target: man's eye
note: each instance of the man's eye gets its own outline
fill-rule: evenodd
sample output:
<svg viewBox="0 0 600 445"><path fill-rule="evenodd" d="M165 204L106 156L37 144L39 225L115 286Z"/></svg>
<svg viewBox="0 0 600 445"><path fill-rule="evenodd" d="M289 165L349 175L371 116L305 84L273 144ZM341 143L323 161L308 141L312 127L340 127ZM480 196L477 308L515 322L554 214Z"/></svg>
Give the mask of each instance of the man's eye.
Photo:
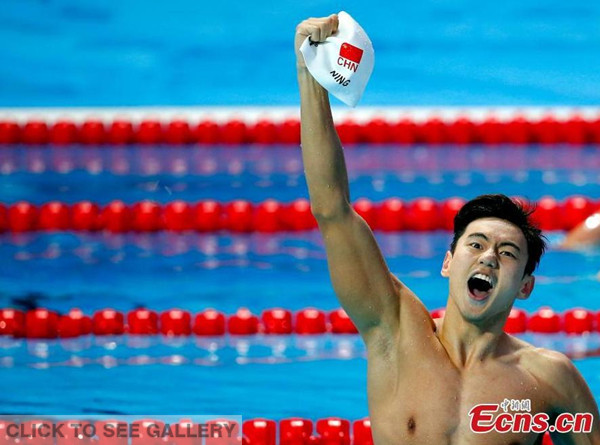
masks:
<svg viewBox="0 0 600 445"><path fill-rule="evenodd" d="M477 249L481 248L481 244L480 244L476 242L473 242L469 245L472 247Z"/></svg>
<svg viewBox="0 0 600 445"><path fill-rule="evenodd" d="M513 258L517 258L516 257L513 253L508 251L501 252L502 255L508 256Z"/></svg>

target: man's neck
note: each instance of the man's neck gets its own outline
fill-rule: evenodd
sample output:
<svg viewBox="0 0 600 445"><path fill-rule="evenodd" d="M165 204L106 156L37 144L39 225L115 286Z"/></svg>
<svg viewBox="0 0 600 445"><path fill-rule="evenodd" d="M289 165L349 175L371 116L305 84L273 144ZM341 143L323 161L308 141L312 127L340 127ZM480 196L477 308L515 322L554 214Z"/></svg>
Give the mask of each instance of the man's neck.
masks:
<svg viewBox="0 0 600 445"><path fill-rule="evenodd" d="M439 337L451 360L457 368L464 369L484 361L489 358L496 356L499 350L506 340L506 336L502 329L506 318L503 314L496 320L483 326L464 319L456 305L449 299L444 318L442 322Z"/></svg>

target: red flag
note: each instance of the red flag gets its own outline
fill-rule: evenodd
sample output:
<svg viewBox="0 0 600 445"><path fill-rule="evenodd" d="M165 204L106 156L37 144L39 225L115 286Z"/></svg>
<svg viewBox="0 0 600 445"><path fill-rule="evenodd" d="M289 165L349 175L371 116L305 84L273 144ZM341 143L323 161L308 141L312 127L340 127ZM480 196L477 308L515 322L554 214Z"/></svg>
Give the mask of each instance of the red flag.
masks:
<svg viewBox="0 0 600 445"><path fill-rule="evenodd" d="M354 62L358 64L362 60L363 50L359 48L348 43L343 43L341 46L339 55L344 58Z"/></svg>

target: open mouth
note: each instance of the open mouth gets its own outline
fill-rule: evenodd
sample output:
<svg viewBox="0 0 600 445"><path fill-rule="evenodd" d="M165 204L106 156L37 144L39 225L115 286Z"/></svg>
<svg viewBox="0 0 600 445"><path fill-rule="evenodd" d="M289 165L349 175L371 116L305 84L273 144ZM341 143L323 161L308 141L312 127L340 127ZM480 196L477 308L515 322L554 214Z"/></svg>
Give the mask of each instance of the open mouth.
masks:
<svg viewBox="0 0 600 445"><path fill-rule="evenodd" d="M479 273L477 273L468 280L468 284L469 292L471 296L474 300L481 301L486 299L491 293L493 286L492 280L489 276Z"/></svg>

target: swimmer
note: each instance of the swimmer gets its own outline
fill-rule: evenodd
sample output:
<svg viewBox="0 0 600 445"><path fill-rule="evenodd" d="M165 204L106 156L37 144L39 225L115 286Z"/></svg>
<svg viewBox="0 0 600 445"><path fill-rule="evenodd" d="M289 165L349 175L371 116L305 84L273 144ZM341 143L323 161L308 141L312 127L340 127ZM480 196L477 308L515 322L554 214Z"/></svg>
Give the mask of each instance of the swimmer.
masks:
<svg viewBox="0 0 600 445"><path fill-rule="evenodd" d="M501 404L505 399L530 400L532 413L547 413L552 419L564 412L593 414L592 433L553 434L554 444L600 444L597 406L584 380L570 360L560 353L535 347L503 332L503 327L515 300L528 298L534 287L533 273L545 248L545 243L538 229L532 226L523 210L504 195L485 195L468 202L456 217L452 243L442 262L441 275L449 279L449 291L445 318L433 320L419 298L390 272L370 228L351 206L347 173L341 144L335 130L327 92L316 82L307 69L299 49L305 38L319 43L337 31L338 17L334 16L304 20L296 28L295 45L301 102L301 128L302 152L312 209L324 240L333 287L342 305L356 325L367 347L368 367L368 397L373 436L376 445L401 444L430 445L455 444L487 445L542 444L542 434L530 432L472 433L469 413L477 404Z"/></svg>
<svg viewBox="0 0 600 445"><path fill-rule="evenodd" d="M577 249L588 248L600 245L600 212L595 212L584 220L584 221L568 232L563 241L561 242L560 247L564 249Z"/></svg>

